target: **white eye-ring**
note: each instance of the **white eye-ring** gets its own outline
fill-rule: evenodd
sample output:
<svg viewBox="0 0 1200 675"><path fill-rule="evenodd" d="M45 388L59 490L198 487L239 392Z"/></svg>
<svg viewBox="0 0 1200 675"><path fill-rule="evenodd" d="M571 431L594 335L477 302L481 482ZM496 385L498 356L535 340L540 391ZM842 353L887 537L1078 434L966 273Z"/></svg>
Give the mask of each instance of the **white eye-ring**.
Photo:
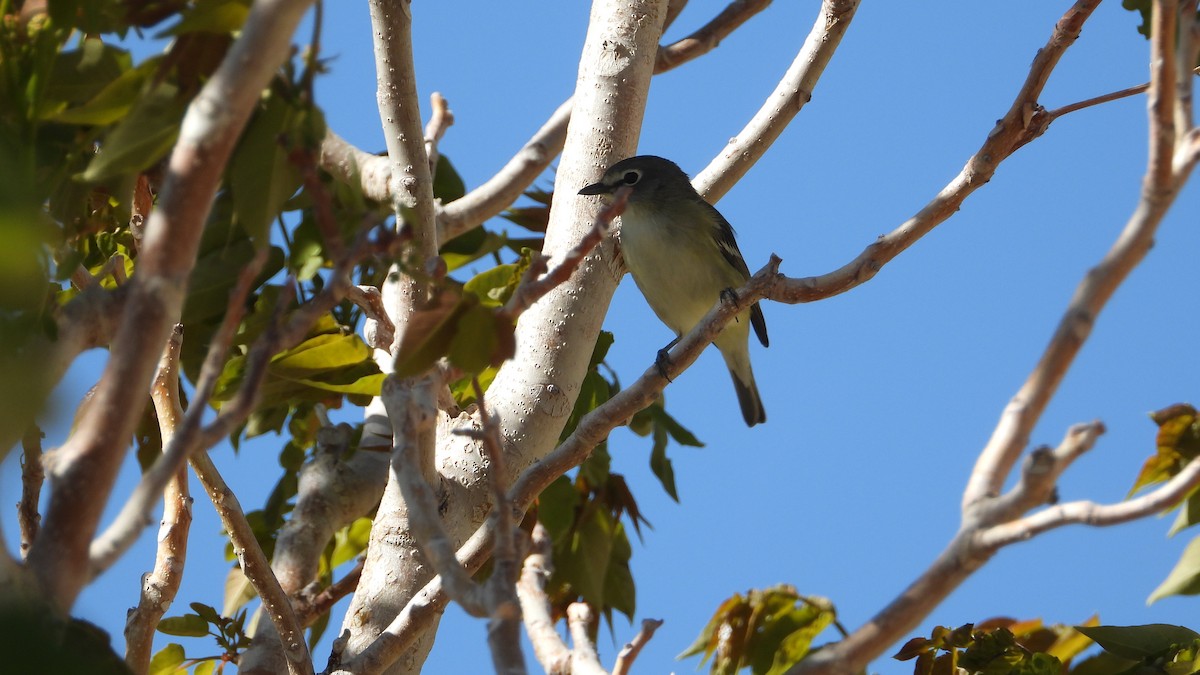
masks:
<svg viewBox="0 0 1200 675"><path fill-rule="evenodd" d="M625 185L631 186L637 184L641 177L641 171L635 169L624 172L620 182Z"/></svg>

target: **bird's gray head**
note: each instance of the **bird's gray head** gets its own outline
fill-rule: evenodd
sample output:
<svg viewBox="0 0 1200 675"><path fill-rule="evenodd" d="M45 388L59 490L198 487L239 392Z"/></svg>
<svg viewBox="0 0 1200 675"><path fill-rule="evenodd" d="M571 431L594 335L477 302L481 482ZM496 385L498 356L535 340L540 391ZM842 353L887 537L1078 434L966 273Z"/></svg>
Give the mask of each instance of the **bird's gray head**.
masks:
<svg viewBox="0 0 1200 675"><path fill-rule="evenodd" d="M611 194L620 187L627 186L632 189L629 199L630 204L648 203L659 204L682 198L699 199L688 177L675 163L660 157L649 155L640 155L621 160L607 169L599 182L586 186L579 191L579 195L604 195Z"/></svg>

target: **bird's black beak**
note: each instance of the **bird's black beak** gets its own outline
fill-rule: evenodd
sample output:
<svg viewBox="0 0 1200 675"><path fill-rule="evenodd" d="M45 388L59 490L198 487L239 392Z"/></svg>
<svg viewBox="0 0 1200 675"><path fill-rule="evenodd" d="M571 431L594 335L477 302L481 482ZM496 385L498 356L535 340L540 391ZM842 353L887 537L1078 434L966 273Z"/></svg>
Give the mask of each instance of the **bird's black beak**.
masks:
<svg viewBox="0 0 1200 675"><path fill-rule="evenodd" d="M611 194L613 191L613 187L602 182L598 182L584 187L577 193L580 195L594 195Z"/></svg>

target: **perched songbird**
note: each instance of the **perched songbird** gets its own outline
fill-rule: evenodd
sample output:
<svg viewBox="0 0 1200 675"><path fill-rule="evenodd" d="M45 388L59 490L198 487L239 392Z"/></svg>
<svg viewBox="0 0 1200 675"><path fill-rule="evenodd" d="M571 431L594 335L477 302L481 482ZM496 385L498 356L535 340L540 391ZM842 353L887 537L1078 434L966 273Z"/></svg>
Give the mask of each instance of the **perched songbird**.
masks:
<svg viewBox="0 0 1200 675"><path fill-rule="evenodd" d="M743 286L751 275L735 241L734 232L727 220L697 193L686 174L672 161L648 155L626 158L607 169L601 181L580 189L580 195L605 195L627 185L632 189L621 222L621 246L626 266L655 314L678 335L662 355L703 318L722 294ZM768 346L766 323L757 302L726 325L714 341L731 374L744 419L750 427L767 419L752 372L748 346L750 325L763 345Z"/></svg>

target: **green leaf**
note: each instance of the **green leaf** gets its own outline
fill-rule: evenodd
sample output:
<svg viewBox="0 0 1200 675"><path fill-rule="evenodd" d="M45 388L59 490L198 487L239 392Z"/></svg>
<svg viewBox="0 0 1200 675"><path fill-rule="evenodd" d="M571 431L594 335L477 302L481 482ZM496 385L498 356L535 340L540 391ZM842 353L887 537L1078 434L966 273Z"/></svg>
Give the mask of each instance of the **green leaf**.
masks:
<svg viewBox="0 0 1200 675"><path fill-rule="evenodd" d="M1177 514L1177 517L1169 531L1167 536L1172 536L1185 529L1200 522L1200 491L1193 491L1184 501Z"/></svg>
<svg viewBox="0 0 1200 675"><path fill-rule="evenodd" d="M490 365L498 366L505 360L511 357L515 349L514 328L512 323L500 317L491 309L482 305L476 305L467 309L459 315L455 332L448 350L450 361L463 370L470 373L480 372Z"/></svg>
<svg viewBox="0 0 1200 675"><path fill-rule="evenodd" d="M552 541L561 541L566 537L575 517L575 512L580 502L580 494L574 487L570 479L564 476L560 476L543 490L538 499L538 518L546 527Z"/></svg>
<svg viewBox="0 0 1200 675"><path fill-rule="evenodd" d="M197 614L184 614L186 615L165 618L160 621L157 630L165 634L183 637L206 637L209 633L209 622Z"/></svg>
<svg viewBox="0 0 1200 675"><path fill-rule="evenodd" d="M560 554L556 547L555 556L556 574L561 573L565 579L584 601L599 607L604 606L604 585L613 548L615 532L617 525L605 511L590 506L582 517L565 550Z"/></svg>
<svg viewBox="0 0 1200 675"><path fill-rule="evenodd" d="M100 182L120 175L138 172L156 163L170 150L178 136L184 110L177 86L163 80L142 93L126 116L108 132L101 144L101 150L90 163L80 178L87 182Z"/></svg>
<svg viewBox="0 0 1200 675"><path fill-rule="evenodd" d="M249 12L248 3L243 0L225 0L213 1L199 2L189 6L180 22L156 35L156 40L193 32L230 33L241 29Z"/></svg>
<svg viewBox="0 0 1200 675"><path fill-rule="evenodd" d="M445 154L439 154L433 178L433 191L435 197L445 204L458 199L466 194L466 185Z"/></svg>
<svg viewBox="0 0 1200 675"><path fill-rule="evenodd" d="M462 295L452 288L443 288L432 302L413 311L397 349L395 369L398 377L410 377L421 373L429 368L440 358L446 355L458 329L457 320L468 307L479 302L473 295Z"/></svg>
<svg viewBox="0 0 1200 675"><path fill-rule="evenodd" d="M193 602L188 605L197 615L207 622L214 625L220 625L222 622L222 618L218 612L210 606L199 602Z"/></svg>
<svg viewBox="0 0 1200 675"><path fill-rule="evenodd" d="M279 140L286 137L296 113L281 96L268 95L245 131L230 161L229 177L237 221L259 248L269 245L268 229L287 201L297 190L302 182L299 171L288 161L288 149Z"/></svg>
<svg viewBox="0 0 1200 675"><path fill-rule="evenodd" d="M366 549L369 539L372 522L370 518L363 517L357 519L348 526L337 532L335 536L335 546L330 561L330 567L335 568L355 558Z"/></svg>
<svg viewBox="0 0 1200 675"><path fill-rule="evenodd" d="M509 243L506 235L492 232L479 226L447 242L439 249L439 253L446 263L449 271L453 271L485 256L493 254L502 249Z"/></svg>
<svg viewBox="0 0 1200 675"><path fill-rule="evenodd" d="M176 643L170 643L151 657L148 671L149 675L166 675L184 670L183 665L186 655L183 647Z"/></svg>
<svg viewBox="0 0 1200 675"><path fill-rule="evenodd" d="M792 586L780 585L763 590L751 590L746 597L735 595L723 602L695 642L677 658L703 654L702 663L713 657L712 672L733 673L745 667L751 667L754 673L775 675L784 672L809 653L813 639L837 617L833 605L827 599L816 597L807 598L800 596Z"/></svg>
<svg viewBox="0 0 1200 675"><path fill-rule="evenodd" d="M291 349L283 351L271 359L270 370L273 374L280 377L299 378L359 364L372 358L371 349L356 335L321 334L307 339Z"/></svg>
<svg viewBox="0 0 1200 675"><path fill-rule="evenodd" d="M93 98L81 106L45 111L41 117L49 121L75 125L104 126L115 123L128 114L139 97L147 77L146 71L141 68L126 72L111 82Z"/></svg>
<svg viewBox="0 0 1200 675"><path fill-rule="evenodd" d="M142 67L131 71L132 58L127 51L106 43L100 39L88 38L82 41L79 49L60 53L54 61L49 83L45 90L40 118L45 119L50 111L72 105L84 104L98 96L115 82L131 74L145 72ZM138 76L136 86L131 93L135 95L142 82ZM132 95L123 109L127 110L133 100Z"/></svg>
<svg viewBox="0 0 1200 675"><path fill-rule="evenodd" d="M1176 646L1188 644L1200 638L1200 634L1181 626L1165 624L1149 624L1134 626L1075 626L1077 630L1092 639L1107 651L1121 658L1136 660L1153 659L1165 656Z"/></svg>
<svg viewBox="0 0 1200 675"><path fill-rule="evenodd" d="M478 274L464 284L464 290L477 296L485 307L501 307L508 301L520 280L523 269L516 264L502 264Z"/></svg>
<svg viewBox="0 0 1200 675"><path fill-rule="evenodd" d="M1200 536L1189 543L1181 557L1167 577L1150 595L1147 602L1151 604L1162 598L1174 595L1193 595L1200 594Z"/></svg>
<svg viewBox="0 0 1200 675"><path fill-rule="evenodd" d="M192 672L192 675L210 675L214 672L216 665L215 660L206 660L196 664Z"/></svg>

